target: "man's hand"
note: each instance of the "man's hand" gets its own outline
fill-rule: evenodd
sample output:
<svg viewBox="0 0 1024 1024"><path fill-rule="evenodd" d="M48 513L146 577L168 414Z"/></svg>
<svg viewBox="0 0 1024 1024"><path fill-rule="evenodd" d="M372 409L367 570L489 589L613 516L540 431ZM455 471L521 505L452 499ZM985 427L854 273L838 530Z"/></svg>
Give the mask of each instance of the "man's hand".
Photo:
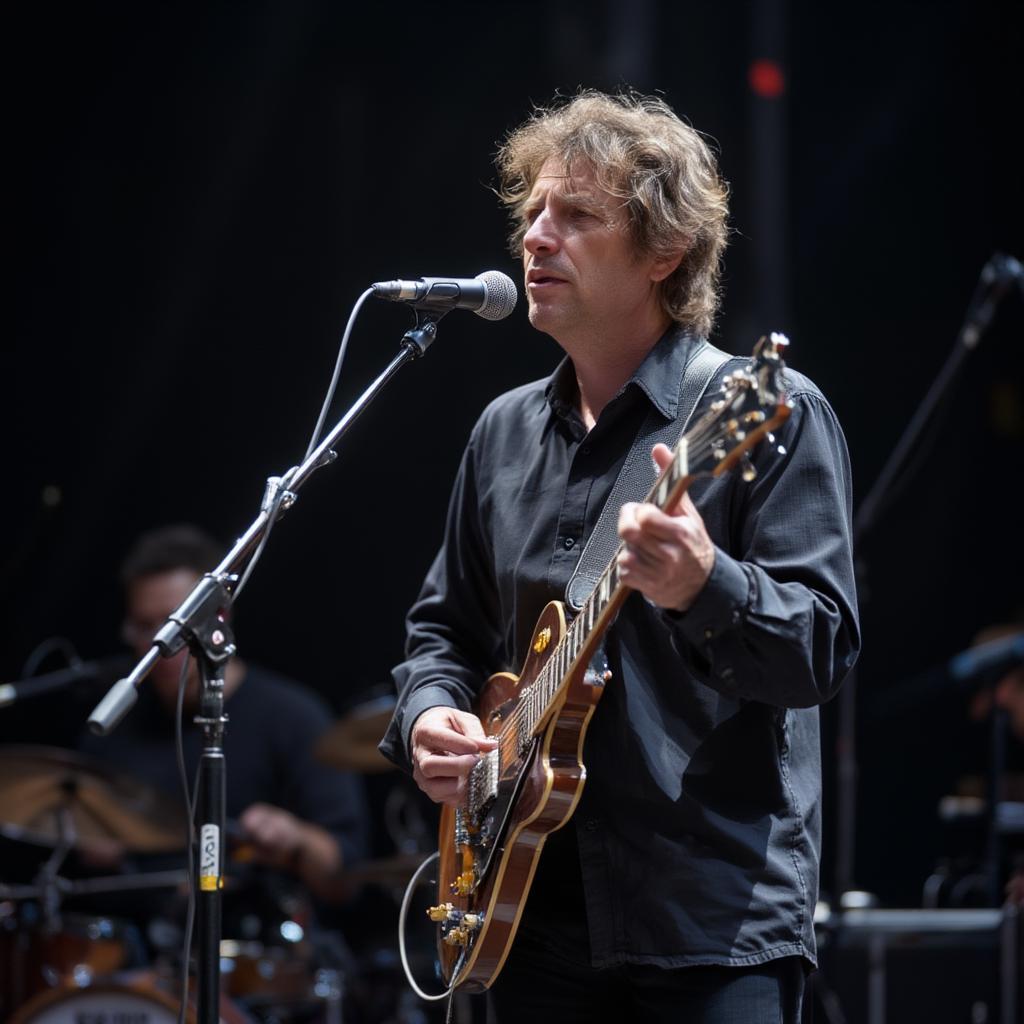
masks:
<svg viewBox="0 0 1024 1024"><path fill-rule="evenodd" d="M643 593L650 601L663 608L684 611L690 607L708 579L714 564L715 550L701 517L689 496L684 493L681 499L664 513L653 504L627 503L620 510L618 530L625 547L618 560L619 578L624 584ZM660 472L673 460L671 451L665 444L657 444L651 452Z"/></svg>
<svg viewBox="0 0 1024 1024"><path fill-rule="evenodd" d="M481 722L475 715L447 707L439 706L430 708L419 715L414 724L410 739L413 777L419 787L435 802L458 806L464 797L468 776L481 754L495 748L498 741L485 735Z"/></svg>
<svg viewBox="0 0 1024 1024"><path fill-rule="evenodd" d="M339 843L332 834L316 823L303 820L283 809L269 804L257 802L249 806L241 815L239 821L252 847L252 859L260 863L296 874L319 896L328 899L339 896L338 881L342 866L342 853Z"/></svg>
<svg viewBox="0 0 1024 1024"><path fill-rule="evenodd" d="M292 866L302 850L304 839L304 823L290 812L266 803L254 803L243 812L239 820L247 839L252 843L257 861L279 868Z"/></svg>

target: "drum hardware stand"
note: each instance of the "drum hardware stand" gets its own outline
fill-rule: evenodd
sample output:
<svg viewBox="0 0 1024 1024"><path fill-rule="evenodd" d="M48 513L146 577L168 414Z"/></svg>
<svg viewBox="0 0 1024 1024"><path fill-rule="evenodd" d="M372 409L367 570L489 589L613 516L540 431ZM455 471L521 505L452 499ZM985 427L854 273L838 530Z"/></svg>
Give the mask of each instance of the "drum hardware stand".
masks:
<svg viewBox="0 0 1024 1024"><path fill-rule="evenodd" d="M312 935L313 944L318 951L320 962L325 964L315 972L313 991L315 995L324 1001L322 1024L343 1024L343 1002L345 994L345 982L348 956L347 949L336 937L327 932L320 931Z"/></svg>
<svg viewBox="0 0 1024 1024"><path fill-rule="evenodd" d="M68 805L72 796L74 783L68 782L64 784L65 790L65 802L55 810L58 832L58 841L53 851L44 863L33 881L39 895L44 930L49 934L55 934L61 927L60 912L62 885L58 872L77 839L73 818Z"/></svg>
<svg viewBox="0 0 1024 1024"><path fill-rule="evenodd" d="M57 844L37 873L30 884L14 885L0 884L0 900L22 901L39 900L43 926L47 933L54 934L61 928L60 909L63 894L72 891L74 885L58 874L68 854L76 844L78 839L73 817L68 806L73 792L73 782L65 783L66 802L57 808L54 813L57 822L58 838Z"/></svg>
<svg viewBox="0 0 1024 1024"><path fill-rule="evenodd" d="M402 366L424 354L436 337L437 324L447 311L416 310L416 326L404 334L397 354L304 461L280 477L269 477L258 516L217 567L203 577L153 638L153 644L128 676L113 685L87 720L93 732L104 736L112 731L137 701L137 689L160 658L174 656L187 645L199 664L201 687L199 713L195 720L203 730L203 746L199 764L197 905L198 947L197 1024L219 1024L219 985L225 818L225 764L223 741L227 718L224 712L224 668L236 649L226 616L240 572L276 521L294 504L299 489L316 470L334 461L337 441Z"/></svg>

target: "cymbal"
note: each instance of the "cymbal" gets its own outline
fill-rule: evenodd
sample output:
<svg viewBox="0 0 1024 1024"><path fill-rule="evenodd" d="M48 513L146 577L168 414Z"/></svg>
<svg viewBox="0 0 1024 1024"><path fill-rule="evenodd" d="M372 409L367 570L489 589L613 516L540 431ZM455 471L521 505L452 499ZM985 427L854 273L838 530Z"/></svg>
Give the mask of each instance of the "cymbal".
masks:
<svg viewBox="0 0 1024 1024"><path fill-rule="evenodd" d="M115 771L104 763L67 749L43 746L0 745L0 833L9 838L55 848L66 834L73 847L85 848L114 841L132 852L150 853L182 850L186 844L186 828L184 808L176 801L127 774Z"/></svg>
<svg viewBox="0 0 1024 1024"><path fill-rule="evenodd" d="M395 699L391 696L382 696L358 705L330 727L321 737L314 748L314 755L317 760L334 767L364 773L377 773L393 770L394 766L378 752L377 746L389 723L395 707Z"/></svg>

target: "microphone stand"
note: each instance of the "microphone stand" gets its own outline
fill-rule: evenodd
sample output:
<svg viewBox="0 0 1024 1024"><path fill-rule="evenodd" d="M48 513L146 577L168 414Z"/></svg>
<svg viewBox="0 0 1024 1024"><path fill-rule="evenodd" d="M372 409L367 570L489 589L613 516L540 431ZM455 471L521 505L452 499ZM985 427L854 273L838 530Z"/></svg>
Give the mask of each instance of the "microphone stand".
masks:
<svg viewBox="0 0 1024 1024"><path fill-rule="evenodd" d="M436 336L437 324L446 311L417 311L417 325L404 335L397 355L356 401L305 461L280 477L269 477L259 514L218 566L201 579L154 637L153 644L128 676L116 683L95 708L87 721L92 732L106 736L117 726L137 700L137 688L161 657L171 657L187 645L199 664L201 687L199 712L195 720L204 733L198 771L199 784L195 826L199 835L197 900L198 960L197 1024L219 1024L219 977L225 822L225 793L226 765L222 743L228 718L224 713L224 668L237 649L226 615L241 568L274 523L294 504L298 491L313 472L337 458L333 448L355 420L403 365L424 354Z"/></svg>
<svg viewBox="0 0 1024 1024"><path fill-rule="evenodd" d="M1011 256L995 253L984 265L952 351L854 517L852 534L854 551L878 521L884 502L909 459L926 427L957 376L963 362L977 346L988 327L1002 298L1014 282L1024 288L1024 273L1019 262ZM840 896L854 889L854 861L856 838L856 790L858 772L856 754L856 670L854 666L839 693L837 752L838 769L836 890ZM864 562L858 558L856 565L858 586L865 576Z"/></svg>

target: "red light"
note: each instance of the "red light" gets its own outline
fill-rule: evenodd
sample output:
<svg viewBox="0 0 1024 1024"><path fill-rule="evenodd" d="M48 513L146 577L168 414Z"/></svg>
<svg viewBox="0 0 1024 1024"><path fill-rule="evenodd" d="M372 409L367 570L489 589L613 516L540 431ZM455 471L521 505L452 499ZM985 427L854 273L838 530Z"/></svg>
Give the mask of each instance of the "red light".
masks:
<svg viewBox="0 0 1024 1024"><path fill-rule="evenodd" d="M748 73L748 80L751 88L758 96L768 99L778 99L785 91L785 78L782 68L777 62L767 59L758 59L751 64Z"/></svg>

